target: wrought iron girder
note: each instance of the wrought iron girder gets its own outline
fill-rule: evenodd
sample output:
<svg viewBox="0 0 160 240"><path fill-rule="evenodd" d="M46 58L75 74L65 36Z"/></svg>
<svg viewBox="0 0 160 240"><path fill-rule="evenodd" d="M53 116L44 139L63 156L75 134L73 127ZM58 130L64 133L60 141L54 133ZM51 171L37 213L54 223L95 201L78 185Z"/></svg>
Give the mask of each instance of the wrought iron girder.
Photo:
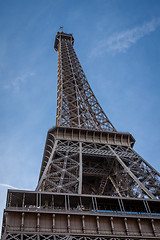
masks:
<svg viewBox="0 0 160 240"><path fill-rule="evenodd" d="M116 147L114 150L123 161L130 170L142 183L143 185L149 189L153 188L152 189L152 193L156 192L156 194L160 195L160 177L158 172L154 169L141 157L131 148L120 147ZM121 148L122 152L121 154L120 150ZM133 152L133 156L132 154Z"/></svg>
<svg viewBox="0 0 160 240"><path fill-rule="evenodd" d="M134 174L126 165L116 152L110 147L112 146L109 146L109 147L115 155L117 159L126 172L130 175L139 186L147 195L147 196L151 198L155 198L155 197L145 186Z"/></svg>

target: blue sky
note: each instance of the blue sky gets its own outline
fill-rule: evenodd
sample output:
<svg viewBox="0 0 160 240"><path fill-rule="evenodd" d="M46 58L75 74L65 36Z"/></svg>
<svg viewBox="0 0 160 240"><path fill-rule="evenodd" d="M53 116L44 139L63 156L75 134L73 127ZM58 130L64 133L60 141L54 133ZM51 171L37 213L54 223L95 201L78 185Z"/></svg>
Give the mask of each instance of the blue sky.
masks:
<svg viewBox="0 0 160 240"><path fill-rule="evenodd" d="M64 32L73 34L75 41L74 47L91 86L105 112L117 130L132 133L136 140L135 150L156 169L160 171L159 135L160 131L160 17L160 0L153 0L83 0L79 1L65 0L55 1L47 0L0 0L0 99L0 110L1 114L0 121L0 159L1 163L0 174L0 221L2 217L2 212L5 205L5 198L8 186L12 186L19 189L35 189L38 179L46 137L48 129L55 125L56 107L57 65L57 54L53 48L55 35L60 26L64 26Z"/></svg>

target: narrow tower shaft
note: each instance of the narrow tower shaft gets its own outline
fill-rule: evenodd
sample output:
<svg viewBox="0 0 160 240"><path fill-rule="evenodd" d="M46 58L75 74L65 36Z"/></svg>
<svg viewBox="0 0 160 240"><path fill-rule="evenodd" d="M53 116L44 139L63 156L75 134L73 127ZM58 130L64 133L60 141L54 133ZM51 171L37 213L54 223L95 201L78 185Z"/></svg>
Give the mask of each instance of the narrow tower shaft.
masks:
<svg viewBox="0 0 160 240"><path fill-rule="evenodd" d="M56 36L54 48L58 53L58 76L57 99L57 107L56 126L62 126L71 127L100 130L112 131L116 131L112 124L107 117L103 111L96 98L88 82L78 59L73 47L74 39L72 35L58 32Z"/></svg>

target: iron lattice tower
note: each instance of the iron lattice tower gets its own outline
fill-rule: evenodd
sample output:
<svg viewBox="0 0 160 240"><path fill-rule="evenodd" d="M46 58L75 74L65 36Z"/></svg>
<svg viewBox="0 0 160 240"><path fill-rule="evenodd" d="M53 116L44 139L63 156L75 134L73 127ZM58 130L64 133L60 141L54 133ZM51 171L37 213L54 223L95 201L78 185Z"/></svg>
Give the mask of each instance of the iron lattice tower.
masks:
<svg viewBox="0 0 160 240"><path fill-rule="evenodd" d="M160 194L160 174L154 169L141 157L132 149L135 141L133 137L128 133L118 133L103 111L96 98L87 80L73 47L74 39L72 35L61 32L57 34L54 47L58 54L58 76L57 99L57 112L56 121L57 129L51 129L48 134L40 176L37 190L45 191L77 193L105 195L127 197L140 197L159 198Z"/></svg>
<svg viewBox="0 0 160 240"><path fill-rule="evenodd" d="M58 73L57 96L57 105L56 126L48 131L40 173L38 184L35 192L31 191L9 190L8 192L6 208L4 212L2 231L2 240L12 240L84 240L155 239L160 239L160 174L155 169L133 150L135 140L131 134L117 131L104 112L98 102L87 80L73 47L74 41L72 34L67 34L62 31L57 33L55 40L54 48L58 53Z"/></svg>

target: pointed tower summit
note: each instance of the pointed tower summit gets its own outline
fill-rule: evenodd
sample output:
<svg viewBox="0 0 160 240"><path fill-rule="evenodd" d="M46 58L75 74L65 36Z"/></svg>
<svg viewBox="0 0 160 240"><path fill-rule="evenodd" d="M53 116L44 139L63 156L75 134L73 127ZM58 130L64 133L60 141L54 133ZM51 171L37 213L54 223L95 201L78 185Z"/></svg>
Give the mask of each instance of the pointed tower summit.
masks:
<svg viewBox="0 0 160 240"><path fill-rule="evenodd" d="M73 47L74 39L72 35L64 33L62 27L60 32L57 33L55 40L54 48L58 53L58 73L57 96L57 105L56 126L48 131L44 152L38 183L36 191L14 190L8 190L6 207L4 211L2 230L2 240L107 240L160 239L160 174L155 169L133 150L135 141L133 137L130 133L118 132L103 111L94 94L87 80Z"/></svg>

